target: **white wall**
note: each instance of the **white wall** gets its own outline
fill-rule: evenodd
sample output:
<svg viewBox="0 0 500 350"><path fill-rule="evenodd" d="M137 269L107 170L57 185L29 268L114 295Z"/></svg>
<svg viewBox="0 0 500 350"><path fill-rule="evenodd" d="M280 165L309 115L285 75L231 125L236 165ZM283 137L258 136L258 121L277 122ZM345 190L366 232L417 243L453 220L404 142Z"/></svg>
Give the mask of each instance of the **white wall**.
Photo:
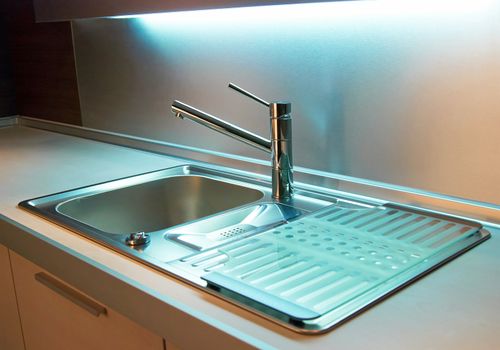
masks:
<svg viewBox="0 0 500 350"><path fill-rule="evenodd" d="M302 166L500 204L500 5L498 1L477 0L473 1L362 1L165 14L142 18L81 20L73 22L73 26L83 123L87 126L261 158L267 156L201 126L171 117L169 106L173 99L178 99L267 137L269 125L265 108L227 89L227 82L232 81L267 99L287 99L292 102L294 125L294 149L295 163Z"/></svg>

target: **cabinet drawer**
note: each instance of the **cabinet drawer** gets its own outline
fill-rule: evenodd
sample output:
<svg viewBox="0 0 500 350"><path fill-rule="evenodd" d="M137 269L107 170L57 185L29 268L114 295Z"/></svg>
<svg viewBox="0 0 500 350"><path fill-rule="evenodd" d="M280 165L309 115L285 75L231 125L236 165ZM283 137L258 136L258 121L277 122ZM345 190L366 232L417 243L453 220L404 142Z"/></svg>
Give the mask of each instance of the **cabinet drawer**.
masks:
<svg viewBox="0 0 500 350"><path fill-rule="evenodd" d="M27 350L64 350L68 349L77 350L82 349L159 350L165 349L163 339L118 313L105 306L76 289L51 275L46 271L17 254L11 252L11 258L21 320Z"/></svg>

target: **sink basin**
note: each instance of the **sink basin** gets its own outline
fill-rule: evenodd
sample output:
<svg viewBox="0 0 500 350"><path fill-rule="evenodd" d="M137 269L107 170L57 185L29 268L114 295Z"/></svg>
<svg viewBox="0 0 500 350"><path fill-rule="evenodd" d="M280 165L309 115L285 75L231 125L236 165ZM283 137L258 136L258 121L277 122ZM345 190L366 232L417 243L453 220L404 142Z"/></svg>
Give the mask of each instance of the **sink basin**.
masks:
<svg viewBox="0 0 500 350"><path fill-rule="evenodd" d="M225 243L241 236L246 236L283 223L304 213L329 205L331 201L306 197L299 194L290 205L274 202L269 184L255 178L192 165L184 165L76 189L20 202L19 206L111 248L156 266L160 263L179 258L196 251L207 249ZM130 241L136 235L145 235L142 240Z"/></svg>
<svg viewBox="0 0 500 350"><path fill-rule="evenodd" d="M263 197L263 192L254 189L195 175L178 175L96 194L79 197L66 201L56 206L56 211L66 216L104 232L115 234L156 231L191 221L259 200Z"/></svg>

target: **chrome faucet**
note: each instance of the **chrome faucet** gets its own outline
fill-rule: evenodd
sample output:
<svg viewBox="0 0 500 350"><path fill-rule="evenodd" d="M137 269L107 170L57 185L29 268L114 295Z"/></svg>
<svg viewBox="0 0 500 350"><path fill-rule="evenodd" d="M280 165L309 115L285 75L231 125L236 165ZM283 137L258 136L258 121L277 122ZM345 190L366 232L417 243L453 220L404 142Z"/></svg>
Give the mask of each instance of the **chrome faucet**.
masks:
<svg viewBox="0 0 500 350"><path fill-rule="evenodd" d="M229 87L258 102L269 108L270 115L271 133L270 140L264 138L186 104L176 100L172 104L172 112L178 117L182 119L186 118L259 149L271 154L272 162L272 194L274 198L281 201L285 201L291 198L293 193L293 169L292 146L291 103L276 101L270 103L254 95L231 83L230 82Z"/></svg>

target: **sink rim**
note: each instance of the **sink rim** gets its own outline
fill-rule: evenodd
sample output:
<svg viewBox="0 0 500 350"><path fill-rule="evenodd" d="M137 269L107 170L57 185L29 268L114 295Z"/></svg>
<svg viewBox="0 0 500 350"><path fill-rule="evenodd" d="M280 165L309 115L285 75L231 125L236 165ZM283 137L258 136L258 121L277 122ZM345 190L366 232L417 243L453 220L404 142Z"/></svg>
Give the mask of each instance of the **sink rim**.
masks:
<svg viewBox="0 0 500 350"><path fill-rule="evenodd" d="M19 207L66 228L84 237L131 258L162 273L169 275L177 280L198 288L214 296L231 303L296 332L308 334L316 334L323 333L367 308L377 302L392 294L392 290L381 297L373 297L370 302L356 305L358 310L341 319L335 319L336 315L327 314L317 319L317 323L305 324L288 323L274 315L269 314L257 308L251 307L208 289L206 283L199 280L189 271L181 267L173 265L174 260L188 259L201 252L185 247L183 255L168 259L158 259L146 254L143 250L129 247L122 243L105 236L89 235L87 230L81 225L68 226L60 222L54 214L47 209L67 193L89 187L111 183L130 178L136 179L160 172L174 169L186 172L193 171L200 171L207 176L221 177L226 181L244 183L244 187L253 187L263 190L266 194L262 200L270 197L270 181L263 180L263 177L256 174L247 173L243 174L239 171L232 172L219 170L217 166L211 167L205 167L189 164L169 168L101 183L95 185L82 187L72 190L59 192L52 195L39 197L23 201L18 204ZM313 212L326 205L347 206L354 205L372 207L382 205L388 207L388 203L371 202L359 200L352 197L334 195L329 193L323 194L316 190L312 191L298 185L298 191L295 197L302 205L315 207L313 203L306 200L322 202L323 204L316 203L319 208L309 210ZM479 238L472 245L468 244L459 247L461 250L450 257L446 257L436 265L430 267L425 264L417 269L415 277L408 279L406 277L401 280L401 286L393 291L397 291L437 267L490 237L489 232L482 228L479 232ZM167 242L161 234L152 237L152 243ZM430 210L419 210L425 213L442 217L451 217L444 214L434 212ZM416 209L400 205L398 207L410 211ZM38 207L33 204L46 204L46 206ZM435 259L441 259L441 255L435 255ZM204 254L211 254L209 250ZM450 216L456 221L456 217Z"/></svg>

